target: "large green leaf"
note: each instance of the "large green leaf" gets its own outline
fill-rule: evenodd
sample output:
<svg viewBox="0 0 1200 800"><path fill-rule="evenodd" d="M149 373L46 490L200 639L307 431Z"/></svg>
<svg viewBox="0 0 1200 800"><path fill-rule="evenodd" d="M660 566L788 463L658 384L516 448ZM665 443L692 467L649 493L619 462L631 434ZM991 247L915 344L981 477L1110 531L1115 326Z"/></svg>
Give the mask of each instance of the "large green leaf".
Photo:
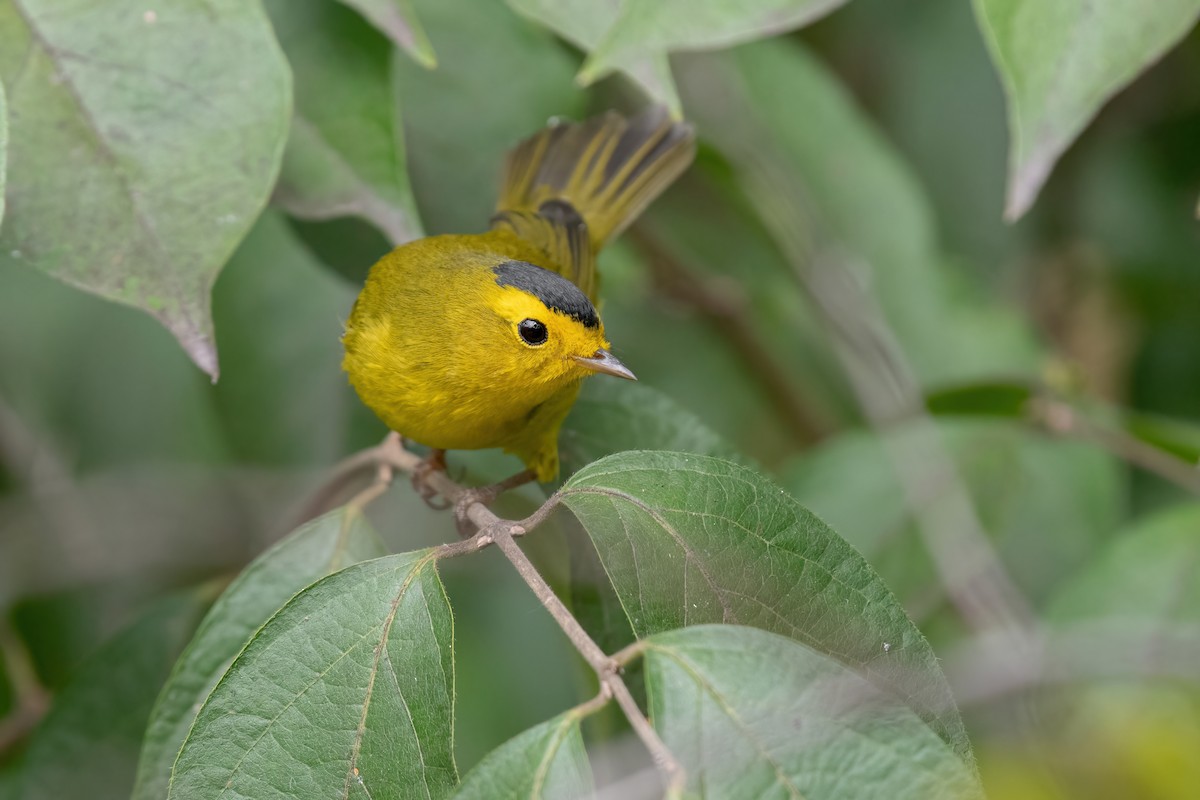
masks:
<svg viewBox="0 0 1200 800"><path fill-rule="evenodd" d="M240 0L162 0L151 9L142 0L124 0L78 5L58 0L4 0L0 5L0 77L8 86L11 123L6 219L0 249L20 253L20 260L78 287L145 310L169 328L195 362L215 378L218 368L212 330L209 292L216 275L265 204L280 163L290 111L290 75L259 3Z"/></svg>
<svg viewBox="0 0 1200 800"><path fill-rule="evenodd" d="M740 454L692 413L658 391L643 385L620 381L594 380L587 381L560 434L559 445L563 473L567 475L604 456L627 450L667 450L715 456L735 461L745 460Z"/></svg>
<svg viewBox="0 0 1200 800"><path fill-rule="evenodd" d="M133 800L158 800L167 794L172 766L199 708L252 634L294 594L322 576L363 560L382 556L386 550L358 510L341 508L303 526L253 561L218 599L175 666L154 707L144 738Z"/></svg>
<svg viewBox="0 0 1200 800"><path fill-rule="evenodd" d="M1165 53L1193 27L1200 13L1200 0L1158 0L1150 10L1141 0L1111 0L1099 4L1086 0L975 0L976 14L1008 96L1011 143L1006 217L1013 221L1023 215L1033 203L1056 162L1105 102Z"/></svg>
<svg viewBox="0 0 1200 800"><path fill-rule="evenodd" d="M432 797L444 796L457 781L452 752L453 688L452 623L449 605L436 572L433 550L384 557L349 567L310 586L285 605L251 640L204 703L173 768L169 798L181 799L232 793L257 799L306 797L391 796L417 788Z"/></svg>
<svg viewBox="0 0 1200 800"><path fill-rule="evenodd" d="M467 774L453 796L457 800L489 800L493 798L527 798L531 800L565 800L592 796L594 789L592 776L580 729L580 714L576 711L569 711L557 717L523 732L489 754Z"/></svg>
<svg viewBox="0 0 1200 800"><path fill-rule="evenodd" d="M31 738L14 798L88 798L92 800L123 800L128 797L133 782L139 745L155 694L206 606L199 591L169 597L154 606L82 664L74 679L57 695L53 707Z"/></svg>
<svg viewBox="0 0 1200 800"><path fill-rule="evenodd" d="M651 716L660 735L687 772L689 787L702 798L787 797L811 800L872 797L921 800L983 798L982 790L971 769L908 707L899 703L836 661L800 643L754 628L708 625L654 635L645 642L646 677Z"/></svg>
<svg viewBox="0 0 1200 800"><path fill-rule="evenodd" d="M676 628L714 622L746 624L787 635L836 658L904 697L965 758L970 750L954 701L933 651L882 580L855 549L783 491L750 469L712 457L662 452L629 452L605 458L579 471L564 485L560 496L589 532L638 637Z"/></svg>
<svg viewBox="0 0 1200 800"><path fill-rule="evenodd" d="M405 50L417 63L430 70L436 66L437 60L432 46L412 6L411 0L341 0L344 4L356 8L380 30L389 36L394 43Z"/></svg>
<svg viewBox="0 0 1200 800"><path fill-rule="evenodd" d="M266 6L295 75L295 112L274 200L294 215L307 219L324 219L355 214L375 224L395 245L419 237L421 232L407 176L401 124L392 91L390 74L392 50L388 42L351 10L325 0L268 0Z"/></svg>
<svg viewBox="0 0 1200 800"><path fill-rule="evenodd" d="M584 109L584 95L573 83L574 60L551 35L516 15L501 3L472 0L415 0L416 7L440 55L440 68L430 72L402 59L394 60L394 74L410 152L418 155L410 160L410 173L426 228L435 233L460 233L484 230L492 214L505 151L546 124L552 116L578 116Z"/></svg>
<svg viewBox="0 0 1200 800"><path fill-rule="evenodd" d="M621 4L621 0L508 0L508 4L516 11L546 26L585 52L591 52L617 19ZM648 95L669 108L678 116L683 115L666 52L657 52L632 58L619 65L619 69L643 89Z"/></svg>
<svg viewBox="0 0 1200 800"><path fill-rule="evenodd" d="M630 61L680 50L687 51L717 49L768 37L808 24L843 4L847 0L627 0L621 4L615 20L593 49L580 74L580 80L591 82Z"/></svg>

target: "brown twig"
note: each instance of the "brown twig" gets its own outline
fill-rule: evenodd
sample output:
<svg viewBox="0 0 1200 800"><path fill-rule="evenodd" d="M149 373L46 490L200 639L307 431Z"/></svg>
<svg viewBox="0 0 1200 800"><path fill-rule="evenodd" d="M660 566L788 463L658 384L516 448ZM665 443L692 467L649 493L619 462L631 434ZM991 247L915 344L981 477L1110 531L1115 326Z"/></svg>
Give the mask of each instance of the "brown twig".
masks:
<svg viewBox="0 0 1200 800"><path fill-rule="evenodd" d="M1159 476L1195 494L1200 494L1200 468L1121 430L1106 427L1095 422L1066 402L1048 397L1039 397L1031 401L1028 414L1035 423L1052 433L1073 438L1096 445L1127 462Z"/></svg>
<svg viewBox="0 0 1200 800"><path fill-rule="evenodd" d="M667 796L679 796L685 784L685 774L682 767L641 712L628 688L619 674L620 664L606 653L595 643L545 581L515 541L509 526L499 525L492 529L495 543L508 559L594 671L601 685L607 687L667 780Z"/></svg>
<svg viewBox="0 0 1200 800"><path fill-rule="evenodd" d="M572 644L596 673L601 689L601 696L579 707L589 714L609 699L615 699L666 779L668 797L681 796L686 777L682 767L641 712L620 674L620 664L602 651L553 591L515 541L544 521L557 506L559 499L555 494L525 520L508 520L498 517L482 502L476 501L474 491L455 482L444 472L436 471L423 474L424 484L456 506L463 500L468 504L455 510L476 525L479 531L466 540L440 545L436 555L440 559L470 554L495 544L512 564L535 595L563 630ZM349 502L358 510L385 492L398 471L412 475L421 465L422 459L404 448L400 437L393 432L379 445L352 456L341 463L318 493L325 494L325 488L347 475L360 473L368 463L376 466L376 480ZM523 474L495 485L500 488L525 483Z"/></svg>
<svg viewBox="0 0 1200 800"><path fill-rule="evenodd" d="M830 431L831 425L807 401L797 390L788 376L788 371L773 355L751 320L747 301L736 284L729 285L722 281L702 275L689 268L655 238L638 225L629 232L632 241L643 253L657 285L664 293L704 314L737 352L749 375L761 383L766 396L799 444L808 445L820 440Z"/></svg>

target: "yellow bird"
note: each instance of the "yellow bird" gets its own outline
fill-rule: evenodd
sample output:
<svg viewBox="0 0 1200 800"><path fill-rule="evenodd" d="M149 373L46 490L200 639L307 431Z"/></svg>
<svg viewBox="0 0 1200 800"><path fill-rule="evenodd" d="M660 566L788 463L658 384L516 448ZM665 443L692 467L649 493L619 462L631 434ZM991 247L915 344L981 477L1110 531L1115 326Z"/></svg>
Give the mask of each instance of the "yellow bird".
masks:
<svg viewBox="0 0 1200 800"><path fill-rule="evenodd" d="M696 152L691 126L671 122L661 108L651 108L628 120L613 111L579 123L554 123L516 146L508 155L497 209L487 233L433 236L399 246L373 266L345 327L343 367L360 398L393 431L433 449L429 465L444 469L444 450L500 448L521 458L529 477L546 483L558 476L558 430L576 400L583 378L597 372L635 380L633 373L614 357L596 306L596 255L603 245L625 229L644 208L687 168Z"/></svg>

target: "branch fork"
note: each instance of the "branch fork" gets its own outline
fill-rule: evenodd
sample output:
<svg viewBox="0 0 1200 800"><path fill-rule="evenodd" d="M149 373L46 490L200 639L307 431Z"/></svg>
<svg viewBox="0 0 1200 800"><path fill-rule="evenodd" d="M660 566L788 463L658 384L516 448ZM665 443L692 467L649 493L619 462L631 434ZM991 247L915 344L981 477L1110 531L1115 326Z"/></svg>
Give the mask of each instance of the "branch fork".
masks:
<svg viewBox="0 0 1200 800"><path fill-rule="evenodd" d="M388 490L398 471L416 477L431 495L440 495L452 506L461 533L467 523L474 524L476 532L464 540L440 545L435 556L439 559L471 554L494 544L506 557L597 676L600 694L576 709L589 715L614 698L632 727L650 753L666 782L666 798L681 797L686 783L686 772L638 707L622 676L623 666L642 652L637 643L611 656L598 646L537 570L515 541L542 523L559 504L559 495L553 495L530 516L520 521L500 518L485 505L506 490L529 482L533 476L526 471L492 486L475 489L456 484L445 471L422 469L425 461L405 448L399 435L391 433L378 445L351 456L336 467L325 484L318 491L306 509L307 517L314 516L360 475L373 467L376 479L348 502L359 510Z"/></svg>

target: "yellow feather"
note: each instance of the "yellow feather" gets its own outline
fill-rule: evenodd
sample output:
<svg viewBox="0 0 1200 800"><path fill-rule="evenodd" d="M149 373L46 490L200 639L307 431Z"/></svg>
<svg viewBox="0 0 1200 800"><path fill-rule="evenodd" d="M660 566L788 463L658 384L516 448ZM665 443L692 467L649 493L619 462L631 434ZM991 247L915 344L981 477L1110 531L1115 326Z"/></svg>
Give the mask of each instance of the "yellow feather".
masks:
<svg viewBox="0 0 1200 800"><path fill-rule="evenodd" d="M394 431L435 449L501 448L520 457L541 482L555 479L558 471L557 432L579 393L580 384L610 347L594 307L594 255L603 241L623 227L689 163L693 146L689 128L659 121L656 113L630 123L612 114L574 126L553 126L516 147L509 158L507 176L494 229L486 233L429 237L397 247L373 266L346 325L344 369L363 402ZM540 322L545 340L531 343L523 326ZM513 262L530 265L504 271Z"/></svg>

